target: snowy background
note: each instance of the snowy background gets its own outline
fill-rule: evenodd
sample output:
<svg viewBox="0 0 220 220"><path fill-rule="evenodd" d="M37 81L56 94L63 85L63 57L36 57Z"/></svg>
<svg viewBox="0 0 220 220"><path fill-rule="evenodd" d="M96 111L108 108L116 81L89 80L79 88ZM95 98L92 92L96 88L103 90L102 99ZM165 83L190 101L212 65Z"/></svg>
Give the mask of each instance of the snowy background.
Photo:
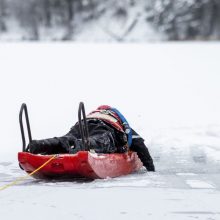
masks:
<svg viewBox="0 0 220 220"><path fill-rule="evenodd" d="M52 182L35 180L31 178L16 186L0 192L0 213L1 219L37 219L104 219L136 219L140 220L153 219L183 219L220 220L220 115L220 81L219 68L220 44L216 43L208 44L204 43L129 44L58 44L20 44L12 43L0 45L0 98L1 102L0 121L1 146L0 151L0 186L4 185L25 174L18 166L16 153L22 149L22 145L18 120L18 115L21 103L26 102L28 107L33 139L46 138L65 134L76 121L79 101L84 101L88 113L102 103L117 107L128 119L132 127L144 137L155 162L157 173L148 173L144 168L138 173L113 179L89 181L66 181Z"/></svg>
<svg viewBox="0 0 220 220"><path fill-rule="evenodd" d="M125 0L0 0L0 41L51 41L104 42L139 42L169 40L220 40L220 2L217 0Z"/></svg>

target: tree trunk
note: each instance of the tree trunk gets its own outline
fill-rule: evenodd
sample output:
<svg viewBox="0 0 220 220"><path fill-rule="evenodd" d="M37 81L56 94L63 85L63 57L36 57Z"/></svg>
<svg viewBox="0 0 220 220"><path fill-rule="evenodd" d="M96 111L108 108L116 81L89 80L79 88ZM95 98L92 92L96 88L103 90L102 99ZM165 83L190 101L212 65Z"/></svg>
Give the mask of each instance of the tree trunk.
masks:
<svg viewBox="0 0 220 220"><path fill-rule="evenodd" d="M5 22L6 14L6 4L5 0L0 0L0 32L6 32L7 30Z"/></svg>
<svg viewBox="0 0 220 220"><path fill-rule="evenodd" d="M43 0L44 2L44 9L45 23L46 27L51 27L51 9L50 0Z"/></svg>
<svg viewBox="0 0 220 220"><path fill-rule="evenodd" d="M73 19L74 16L73 3L74 0L67 0L67 5L68 9L67 7L68 11L68 22L70 23Z"/></svg>
<svg viewBox="0 0 220 220"><path fill-rule="evenodd" d="M32 1L32 2L30 6L30 22L29 26L30 24L31 34L31 40L39 40L39 36L38 23L37 5L35 1Z"/></svg>

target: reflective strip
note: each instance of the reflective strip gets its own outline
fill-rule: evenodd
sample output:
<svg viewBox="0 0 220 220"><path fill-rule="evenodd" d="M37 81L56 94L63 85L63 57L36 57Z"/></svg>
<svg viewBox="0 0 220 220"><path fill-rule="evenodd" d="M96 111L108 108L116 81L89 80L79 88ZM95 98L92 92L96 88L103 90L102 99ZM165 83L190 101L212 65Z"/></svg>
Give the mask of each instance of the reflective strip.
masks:
<svg viewBox="0 0 220 220"><path fill-rule="evenodd" d="M141 138L139 135L132 135L132 139L136 139Z"/></svg>

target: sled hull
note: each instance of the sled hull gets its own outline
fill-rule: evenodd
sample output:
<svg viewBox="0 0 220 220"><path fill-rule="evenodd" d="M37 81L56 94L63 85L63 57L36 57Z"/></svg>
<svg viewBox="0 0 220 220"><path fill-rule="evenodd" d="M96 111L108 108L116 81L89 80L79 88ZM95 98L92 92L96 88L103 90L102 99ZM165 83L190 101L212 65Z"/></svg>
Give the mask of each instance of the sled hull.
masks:
<svg viewBox="0 0 220 220"><path fill-rule="evenodd" d="M143 166L140 160L135 152L130 152L121 154L117 153L111 154L99 154L93 153L86 151L81 151L75 154L60 154L40 170L32 176L34 177L43 179L48 178L78 178L80 177L92 179L103 179L109 177L111 178L129 174L139 170ZM18 152L18 160L20 165L27 173L31 173L51 158L51 155L38 155L25 152Z"/></svg>

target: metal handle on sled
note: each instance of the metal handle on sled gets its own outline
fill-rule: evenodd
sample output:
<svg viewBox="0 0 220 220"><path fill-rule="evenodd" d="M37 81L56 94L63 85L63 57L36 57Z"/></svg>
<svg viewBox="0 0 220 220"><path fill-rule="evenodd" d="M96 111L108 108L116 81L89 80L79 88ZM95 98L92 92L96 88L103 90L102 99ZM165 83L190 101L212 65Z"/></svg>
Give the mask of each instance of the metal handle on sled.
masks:
<svg viewBox="0 0 220 220"><path fill-rule="evenodd" d="M80 132L82 140L83 146L87 152L89 149L89 134L87 122L86 117L84 103L82 102L80 102L78 112L78 119ZM82 118L82 114L83 116L83 121Z"/></svg>
<svg viewBox="0 0 220 220"><path fill-rule="evenodd" d="M26 148L26 142L24 130L22 116L23 116L23 112L25 112L25 116L27 128L28 133L29 143L32 141L32 138L30 126L28 114L27 106L24 102L21 106L19 116L19 121L21 133L22 138L23 148L22 147L23 152L28 151L28 148Z"/></svg>

